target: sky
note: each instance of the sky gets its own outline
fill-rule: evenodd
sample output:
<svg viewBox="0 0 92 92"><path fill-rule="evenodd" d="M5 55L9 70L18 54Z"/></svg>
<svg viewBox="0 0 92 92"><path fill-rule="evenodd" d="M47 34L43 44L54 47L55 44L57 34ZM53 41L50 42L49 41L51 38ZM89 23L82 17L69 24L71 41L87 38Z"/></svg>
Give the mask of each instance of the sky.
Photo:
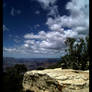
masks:
<svg viewBox="0 0 92 92"><path fill-rule="evenodd" d="M7 57L24 58L59 58L66 54L65 53L66 46L64 42L65 41L67 37L72 37L77 39L79 38L83 38L88 35L89 31L89 0L3 0L3 56Z"/></svg>

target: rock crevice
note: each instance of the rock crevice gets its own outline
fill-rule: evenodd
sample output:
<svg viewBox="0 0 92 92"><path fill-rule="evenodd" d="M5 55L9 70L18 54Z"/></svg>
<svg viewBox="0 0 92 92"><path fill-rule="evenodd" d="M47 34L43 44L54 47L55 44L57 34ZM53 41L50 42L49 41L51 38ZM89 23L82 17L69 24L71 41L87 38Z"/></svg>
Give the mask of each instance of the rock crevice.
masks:
<svg viewBox="0 0 92 92"><path fill-rule="evenodd" d="M90 92L88 91L89 87L89 71L81 71L69 69L64 69L59 68L55 69L51 69L41 70L37 70L29 71L24 74L23 83L23 87L25 91L28 90L35 92L82 92L80 91L76 91L78 90L82 90L86 88L87 88L87 92Z"/></svg>

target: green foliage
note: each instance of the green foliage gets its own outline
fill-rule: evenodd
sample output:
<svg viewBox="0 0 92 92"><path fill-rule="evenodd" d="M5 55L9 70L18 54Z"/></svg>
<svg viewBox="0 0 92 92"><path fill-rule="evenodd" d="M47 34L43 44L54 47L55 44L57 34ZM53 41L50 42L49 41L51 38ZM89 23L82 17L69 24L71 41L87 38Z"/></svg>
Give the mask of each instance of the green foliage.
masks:
<svg viewBox="0 0 92 92"><path fill-rule="evenodd" d="M62 61L61 66L63 68L67 68L78 69L85 70L89 68L89 56L88 52L89 42L89 37L84 38L86 39L80 38L78 42L76 44L76 39L72 38L67 38L65 42L65 43L67 47L66 52L68 53L66 55L62 57L62 59L61 63Z"/></svg>
<svg viewBox="0 0 92 92"><path fill-rule="evenodd" d="M9 67L7 68L5 74L4 72L3 83L3 88L4 86L3 91L6 92L23 92L22 87L23 74L27 71L27 69L25 65L23 64L21 65L17 64L13 67Z"/></svg>

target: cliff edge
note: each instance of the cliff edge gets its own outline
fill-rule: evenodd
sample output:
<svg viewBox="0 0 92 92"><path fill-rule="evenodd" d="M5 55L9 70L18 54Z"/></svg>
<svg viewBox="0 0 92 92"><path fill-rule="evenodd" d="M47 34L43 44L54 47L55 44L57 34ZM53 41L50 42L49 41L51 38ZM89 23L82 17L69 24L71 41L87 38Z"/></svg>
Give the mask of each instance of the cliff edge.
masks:
<svg viewBox="0 0 92 92"><path fill-rule="evenodd" d="M77 70L67 69L55 68L57 69L53 69L37 70L29 71L24 74L23 81L23 87L25 92L28 92L26 91L31 92L89 92L89 70L85 71Z"/></svg>

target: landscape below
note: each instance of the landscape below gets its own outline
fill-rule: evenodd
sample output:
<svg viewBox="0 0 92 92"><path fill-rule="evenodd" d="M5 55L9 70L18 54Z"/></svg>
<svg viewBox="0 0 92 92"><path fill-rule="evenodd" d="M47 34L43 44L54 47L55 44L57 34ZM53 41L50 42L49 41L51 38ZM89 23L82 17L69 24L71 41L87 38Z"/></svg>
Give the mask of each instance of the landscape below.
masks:
<svg viewBox="0 0 92 92"><path fill-rule="evenodd" d="M57 58L49 58L41 59L43 58L33 59L18 59L6 57L3 58L3 68L4 80L3 78L4 84L4 89L3 87L4 92L89 92L89 60L90 62L89 53L89 37L87 37L84 39L80 38L76 45L75 43L77 40L73 38L67 38L65 42L65 43L67 47L65 50L66 52L66 54L59 59Z"/></svg>
<svg viewBox="0 0 92 92"><path fill-rule="evenodd" d="M59 63L60 59L61 58L22 58L18 59L18 58L7 57L3 57L3 70L5 71L8 67L12 67L17 64L24 64L27 68L27 70L35 70L49 68L50 66L50 69L52 65L53 66L57 64L58 61Z"/></svg>
<svg viewBox="0 0 92 92"><path fill-rule="evenodd" d="M60 59L56 58L52 59L53 58L47 59L18 59L6 57L5 56L3 60L4 72L4 92L36 92L89 92L89 70L82 70L66 69L62 69Z"/></svg>

